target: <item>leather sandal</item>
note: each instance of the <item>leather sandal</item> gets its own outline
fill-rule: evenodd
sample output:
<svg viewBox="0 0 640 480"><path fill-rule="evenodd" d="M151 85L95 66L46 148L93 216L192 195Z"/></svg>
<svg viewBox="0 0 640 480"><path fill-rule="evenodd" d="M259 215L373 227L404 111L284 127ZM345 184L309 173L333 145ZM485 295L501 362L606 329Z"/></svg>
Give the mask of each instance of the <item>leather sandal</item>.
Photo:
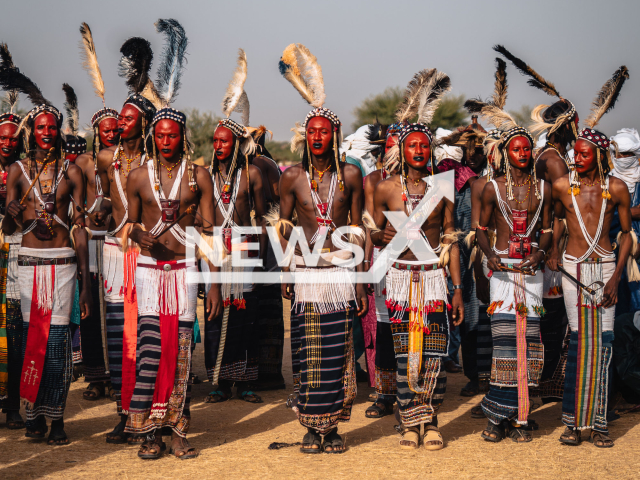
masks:
<svg viewBox="0 0 640 480"><path fill-rule="evenodd" d="M413 450L418 448L419 444L420 436L418 427L406 427L402 433L402 437L400 443L401 448Z"/></svg>
<svg viewBox="0 0 640 480"><path fill-rule="evenodd" d="M146 439L139 449L138 453L138 457L142 459L148 460L152 460L160 458L162 454L166 449L166 445L161 439L161 437L150 434L152 435L147 435Z"/></svg>
<svg viewBox="0 0 640 480"><path fill-rule="evenodd" d="M425 425L425 432L423 440L423 445L426 450L439 450L444 448L443 438L439 430L436 426L432 425Z"/></svg>

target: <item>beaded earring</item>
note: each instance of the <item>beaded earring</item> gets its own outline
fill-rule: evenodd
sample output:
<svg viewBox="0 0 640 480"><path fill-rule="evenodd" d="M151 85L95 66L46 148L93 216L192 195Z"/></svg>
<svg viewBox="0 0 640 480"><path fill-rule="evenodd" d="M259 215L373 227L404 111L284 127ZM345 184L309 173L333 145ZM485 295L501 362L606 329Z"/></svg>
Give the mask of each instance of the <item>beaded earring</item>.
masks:
<svg viewBox="0 0 640 480"><path fill-rule="evenodd" d="M313 168L311 156L309 146L308 140L305 135L305 142L308 160L308 167L311 187L313 190L317 192L318 188L317 182L315 180L313 176Z"/></svg>

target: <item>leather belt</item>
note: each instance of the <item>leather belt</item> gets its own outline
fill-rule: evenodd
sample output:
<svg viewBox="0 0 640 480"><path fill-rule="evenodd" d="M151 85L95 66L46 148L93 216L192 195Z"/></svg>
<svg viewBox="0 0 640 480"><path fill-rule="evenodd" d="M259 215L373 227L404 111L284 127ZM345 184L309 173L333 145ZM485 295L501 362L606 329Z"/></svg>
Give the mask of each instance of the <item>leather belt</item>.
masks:
<svg viewBox="0 0 640 480"><path fill-rule="evenodd" d="M18 255L18 266L34 266L59 265L63 265L74 264L78 262L76 256L71 257L57 258L43 258L25 255Z"/></svg>
<svg viewBox="0 0 640 480"><path fill-rule="evenodd" d="M399 262L392 263L393 268L400 270L422 271L426 271L435 270L442 268L438 263L430 264L418 264L420 265L407 264Z"/></svg>
<svg viewBox="0 0 640 480"><path fill-rule="evenodd" d="M137 267L146 268L159 270L163 270L167 272L174 270L178 270L187 268L187 263L166 263L158 265L159 264L152 264L138 263Z"/></svg>

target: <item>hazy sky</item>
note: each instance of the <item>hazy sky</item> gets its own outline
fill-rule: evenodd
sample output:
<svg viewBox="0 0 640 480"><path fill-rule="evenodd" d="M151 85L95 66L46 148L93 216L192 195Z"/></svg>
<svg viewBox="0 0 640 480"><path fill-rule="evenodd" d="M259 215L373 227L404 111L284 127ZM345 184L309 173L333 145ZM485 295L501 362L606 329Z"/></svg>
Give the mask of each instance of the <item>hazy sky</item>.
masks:
<svg viewBox="0 0 640 480"><path fill-rule="evenodd" d="M323 69L327 97L326 106L335 111L350 130L354 108L365 98L390 86L404 86L419 69L435 67L451 75L454 94L488 97L492 90L495 52L490 47L500 42L555 84L561 94L575 103L581 118L586 118L590 103L603 83L624 63L631 73L615 109L605 116L600 128L612 135L618 127L640 127L637 115L640 94L640 29L640 1L630 0L445 1L365 0L287 1L191 1L187 0L123 1L49 1L6 2L0 17L0 41L8 43L16 65L39 85L45 96L60 108L63 102L62 82L70 83L78 93L82 123L88 124L91 114L101 106L81 65L78 28L83 20L91 26L106 86L107 105L119 109L126 95L125 83L117 74L120 46L130 36L141 36L151 41L154 51L154 79L163 44L153 25L158 18L174 18L182 23L190 40L188 62L175 108L195 107L220 114L220 102L235 66L238 47L244 48L248 58L248 79L245 85L251 104L251 125L265 124L279 141L291 138L289 129L306 115L309 107L278 71L280 53L291 42L303 43L316 55ZM509 64L509 109L552 102L551 98L527 85L524 78ZM29 107L29 100L22 100L22 107Z"/></svg>

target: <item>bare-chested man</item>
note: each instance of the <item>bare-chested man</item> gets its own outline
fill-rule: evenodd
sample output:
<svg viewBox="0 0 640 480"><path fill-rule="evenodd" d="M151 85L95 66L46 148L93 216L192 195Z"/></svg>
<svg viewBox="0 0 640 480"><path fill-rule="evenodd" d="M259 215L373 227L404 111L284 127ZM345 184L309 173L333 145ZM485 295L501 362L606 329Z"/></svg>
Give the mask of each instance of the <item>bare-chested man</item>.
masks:
<svg viewBox="0 0 640 480"><path fill-rule="evenodd" d="M482 409L489 422L481 437L488 441L499 442L508 434L515 442L527 442L532 440L531 434L522 427L527 425L530 408L529 387L538 384L543 359L540 341L540 318L544 313L542 302L542 274L537 270L551 241L551 185L536 179L532 156L533 139L528 131L510 120L503 123L498 148L502 160L496 178L485 184L482 195L482 208L476 232L477 241L487 258L487 266L490 271L490 304L487 312L491 317L493 344L493 360L489 391L482 401ZM487 233L493 218L496 229L495 246L491 245ZM540 245L534 241L540 232Z"/></svg>
<svg viewBox="0 0 640 480"><path fill-rule="evenodd" d="M609 140L605 134L593 129L595 122L589 122L593 126L580 131L574 149L574 157L577 185L573 184L568 174L560 178L552 185L556 219L566 218L568 241L563 256L557 245L553 245L549 266L556 271L559 263L574 280L565 275L563 281L564 296L571 333L565 377L562 420L566 428L560 439L563 444L576 445L581 442L581 431L591 429L591 441L598 448L612 447L615 443L608 437L607 408L609 380L609 367L611 361L615 310L618 294L618 287L632 244L630 233L631 228L630 196L626 184L618 178L609 175ZM621 231L617 263L609 235L613 215L617 209ZM583 288L576 288L575 280L596 290L591 294ZM599 286L593 282L601 282Z"/></svg>
<svg viewBox="0 0 640 480"><path fill-rule="evenodd" d="M401 448L415 449L420 445L421 425L425 427L423 443L427 450L439 450L445 446L438 427L437 414L446 390L446 373L442 367L442 358L447 355L449 343L449 309L452 310L452 325L459 325L464 317L460 271L460 257L457 243L443 247L443 243L450 244L452 240L443 238L454 231L454 205L451 199L432 197L438 201L424 223L415 226L412 233L423 237L430 252L439 256L444 248L450 249L448 266L453 283L454 293L450 304L444 265L445 259L437 257L431 262L420 262L411 250L405 250L391 266L386 277L386 303L391 320L397 366L396 375L398 408L403 428ZM410 215L434 186L432 146L433 134L424 124L407 124L400 129L396 148L402 161L399 173L379 183L375 189L373 217L378 230L371 233L372 243L382 247L390 243L398 232L387 220L383 212L404 212Z"/></svg>
<svg viewBox="0 0 640 480"><path fill-rule="evenodd" d="M259 358L258 299L252 283L234 283L230 281L222 285L222 297L229 315L217 315L205 324L205 364L209 378L219 388L208 395L207 402L216 403L228 400L232 395L231 387L235 384L237 388L236 397L251 403L262 403L261 398L251 389L251 383L258 379ZM252 154L255 145L245 126L227 118L219 123L214 134L214 157L210 172L214 183L215 226L222 228L223 240L228 252L232 251L232 232L239 227L251 227L253 214L256 226L263 226L265 210L265 198L263 188L263 177L260 168L248 164L247 157ZM242 244L253 243L259 240L260 252L248 251L248 257L266 258L266 238L263 233L258 236L240 234ZM233 266L230 253L223 262L222 271L250 271L253 269ZM221 343L221 333L227 316L226 340ZM218 363L220 347L224 349L220 365Z"/></svg>
<svg viewBox="0 0 640 480"><path fill-rule="evenodd" d="M128 221L134 225L130 236L141 248L137 261L136 284L138 299L138 362L140 366L130 406L126 432L146 435L146 440L139 449L138 456L144 459L158 458L162 453L162 427L172 428L171 451L176 457L184 459L195 458L199 452L190 446L186 438L190 423L190 378L192 337L197 305L197 283L187 283L187 274L197 271L196 258L186 258L187 246L194 242L185 230L194 225L195 214L187 215L174 224L188 208L199 209L205 236L211 237L214 220L213 205L213 186L207 169L191 164L185 114L168 107L159 110L153 120L147 149L154 154L144 167L133 170L127 185L130 217ZM206 305L209 321L222 310L220 289L217 285L208 292ZM158 360L158 351L162 352Z"/></svg>
<svg viewBox="0 0 640 480"><path fill-rule="evenodd" d="M133 293L135 262L135 255L133 251L125 255L122 242L128 217L127 178L134 169L143 166L147 158L143 141L156 110L151 101L138 92L127 97L118 118L118 132L120 136L118 145L105 148L97 154L99 180L105 196L110 202L102 202L101 210L94 214L99 225L110 216L103 252L103 270L106 307L107 338L111 383L115 393L120 422L106 438L107 443L141 443L145 438L141 436L125 434L124 429L135 382L137 310ZM135 53L145 52L148 57L152 55L147 41L139 38L128 39L122 47L123 58L127 58L128 48L133 43L148 49L134 48ZM146 83L135 85L141 92Z"/></svg>
<svg viewBox="0 0 640 480"><path fill-rule="evenodd" d="M91 309L90 282L88 264L87 237L81 213L75 212L69 217L71 198L80 205L84 198L84 184L80 168L64 160L61 134L62 114L40 96L44 103L32 109L23 121L17 134L23 135L28 157L10 166L7 182L7 213L2 226L5 235L12 235L20 224L23 235L18 261L21 306L24 323L24 353L19 397L26 399L27 437L41 439L45 437L47 426L45 416L52 419L48 445L64 445L70 443L64 429L63 416L71 378L72 356L69 324L76 285L76 276L79 272L81 318L88 318ZM70 233L69 223L74 224L74 232Z"/></svg>

